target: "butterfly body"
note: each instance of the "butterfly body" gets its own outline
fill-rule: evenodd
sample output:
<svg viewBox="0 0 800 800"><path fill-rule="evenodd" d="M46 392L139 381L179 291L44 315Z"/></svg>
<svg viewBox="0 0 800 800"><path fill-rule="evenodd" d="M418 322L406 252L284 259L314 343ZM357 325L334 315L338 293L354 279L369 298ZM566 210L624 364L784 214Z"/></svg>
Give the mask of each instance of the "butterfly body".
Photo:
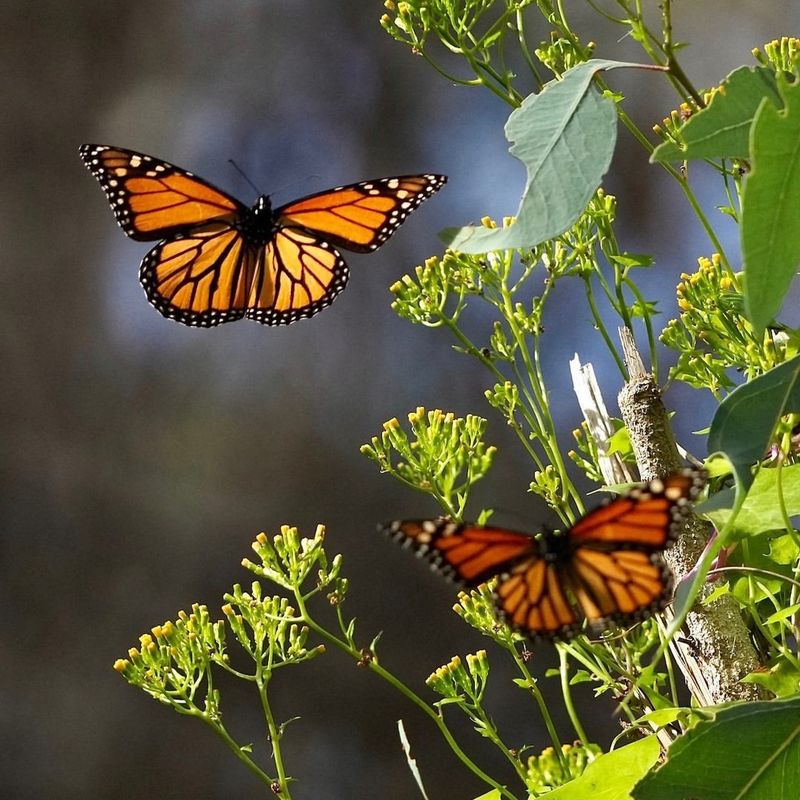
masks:
<svg viewBox="0 0 800 800"><path fill-rule="evenodd" d="M663 607L669 601L673 578L663 559L663 552L677 537L690 511L691 503L704 483L704 473L687 470L631 490L590 511L563 534L547 530L536 536L502 528L453 522L446 519L396 521L382 527L384 531L431 562L436 570L467 587L475 587L496 576L495 600L499 614L514 628L535 638L567 639L583 628L584 620L594 627L604 627L612 623L639 621Z"/></svg>
<svg viewBox="0 0 800 800"><path fill-rule="evenodd" d="M278 219L273 212L271 201L269 195L262 195L254 205L242 214L237 226L248 245L257 248L265 246L269 240L273 238L278 230Z"/></svg>
<svg viewBox="0 0 800 800"><path fill-rule="evenodd" d="M346 285L350 272L337 247L365 254L378 248L394 233L410 212L445 184L446 176L428 174L382 178L323 191L273 209L269 195L262 195L250 208L190 172L146 154L107 145L82 145L79 154L106 193L120 227L134 240L160 242L143 259L139 275L149 301L165 316L188 325L205 327L246 317L268 325L283 325L313 315L331 303Z"/></svg>

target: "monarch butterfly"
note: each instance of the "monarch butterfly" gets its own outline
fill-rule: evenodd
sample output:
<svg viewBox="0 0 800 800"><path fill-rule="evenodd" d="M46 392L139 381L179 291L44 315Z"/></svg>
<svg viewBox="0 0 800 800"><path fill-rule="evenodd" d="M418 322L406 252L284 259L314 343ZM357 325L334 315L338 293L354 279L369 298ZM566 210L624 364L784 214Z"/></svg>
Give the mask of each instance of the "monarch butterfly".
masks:
<svg viewBox="0 0 800 800"><path fill-rule="evenodd" d="M704 483L704 472L685 469L662 480L656 479L612 499L588 513L563 534L545 530L539 537L500 528L453 522L446 519L395 521L380 528L430 561L434 569L470 588L498 575L494 596L499 615L515 629L534 638L568 639L580 630L585 619L594 626L604 627L612 622L639 621L667 604L672 586L672 575L662 559L662 551L674 541L690 511L690 505Z"/></svg>
<svg viewBox="0 0 800 800"><path fill-rule="evenodd" d="M191 173L157 158L118 147L85 143L80 149L80 156L105 191L120 226L129 237L142 241L162 240L143 259L139 275L147 297L162 315L188 325L206 327L246 317L268 325L284 325L313 315L330 304L346 285L350 271L336 247L364 253L378 249L397 229L411 212L446 183L446 176L429 174L382 178L327 190L273 209L268 195L262 195L251 209Z"/></svg>

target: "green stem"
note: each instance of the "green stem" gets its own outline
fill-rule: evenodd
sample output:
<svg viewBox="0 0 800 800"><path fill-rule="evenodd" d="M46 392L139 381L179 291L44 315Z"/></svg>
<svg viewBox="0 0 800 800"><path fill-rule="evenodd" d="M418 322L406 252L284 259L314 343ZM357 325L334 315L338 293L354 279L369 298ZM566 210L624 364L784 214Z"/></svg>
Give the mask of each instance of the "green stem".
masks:
<svg viewBox="0 0 800 800"><path fill-rule="evenodd" d="M555 752L562 766L566 769L566 765L560 741L554 722L536 681L528 669L524 661L520 656L513 644L508 644L507 649L512 656L519 670L524 677L526 685L529 689L537 704Z"/></svg>
<svg viewBox="0 0 800 800"><path fill-rule="evenodd" d="M567 651L563 648L557 647L559 658L559 667L563 700L569 717L578 739L586 745L589 741L576 710L574 705L569 682L569 667Z"/></svg>
<svg viewBox="0 0 800 800"><path fill-rule="evenodd" d="M631 292L636 298L642 311L642 317L646 330L650 355L651 371L655 382L658 383L658 355L655 337L650 316L648 312L644 298L635 283L626 276L622 279Z"/></svg>
<svg viewBox="0 0 800 800"><path fill-rule="evenodd" d="M590 278L587 274L584 278L586 290L586 296L588 305L595 323L595 327L599 331L615 361L623 379L627 380L627 371L623 361L616 349L610 336L605 327L594 299Z"/></svg>
<svg viewBox="0 0 800 800"><path fill-rule="evenodd" d="M521 51L529 68L533 74L539 89L544 85L544 81L540 74L537 66L531 55L528 47L524 30L524 16L520 7L516 12L516 28Z"/></svg>
<svg viewBox="0 0 800 800"><path fill-rule="evenodd" d="M222 724L214 721L198 709L194 715L198 717L211 727L214 732L219 736L238 759L263 783L267 786L271 786L275 783L275 779L266 774L242 749L240 745L233 739Z"/></svg>
<svg viewBox="0 0 800 800"><path fill-rule="evenodd" d="M370 659L366 663L369 669L381 677L426 714L435 724L446 741L457 757L467 768L488 785L499 792L501 796L507 800L518 800L511 792L478 767L464 752L458 744L441 716L427 703L408 687L374 660ZM362 661L363 655L347 642L341 640L316 623L309 615L300 592L296 589L294 593L298 606L298 611L304 623L319 636L357 661Z"/></svg>
<svg viewBox="0 0 800 800"><path fill-rule="evenodd" d="M269 678L264 676L261 671L260 663L257 670L258 675L256 681L264 715L267 723L273 758L278 775L279 791L274 793L282 800L291 800L289 785L283 762L280 741L282 733L274 718L268 698L267 691Z"/></svg>

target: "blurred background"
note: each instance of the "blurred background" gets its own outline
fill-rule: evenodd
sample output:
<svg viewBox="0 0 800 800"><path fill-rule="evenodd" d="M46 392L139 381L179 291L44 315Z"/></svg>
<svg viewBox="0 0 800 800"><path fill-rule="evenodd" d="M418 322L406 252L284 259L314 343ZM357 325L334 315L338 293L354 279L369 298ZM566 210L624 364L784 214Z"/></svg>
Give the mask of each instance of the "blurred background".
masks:
<svg viewBox="0 0 800 800"><path fill-rule="evenodd" d="M2 253L0 323L3 356L0 683L2 794L9 798L222 798L263 796L263 789L202 725L179 717L126 684L111 667L145 631L198 601L216 610L231 584L251 579L239 565L255 535L291 522L310 535L319 521L327 524L329 552L342 552L352 589L344 611L357 618L365 645L380 630L382 663L426 697L425 676L452 657L485 646L450 610L456 590L373 531L383 519L436 514L439 509L378 472L357 450L389 419L421 406L488 416L487 440L500 447L496 466L476 492L475 504L499 508L496 521L534 530L549 518L526 491L533 469L515 439L482 399L490 377L451 347L445 334L412 327L392 315L388 286L427 257L441 252L437 230L515 212L525 171L508 153L501 128L510 110L487 91L450 85L380 29L381 2L324 0L46 1L38 4L4 0L0 43L5 102L0 120ZM146 301L136 276L147 246L127 239L115 224L104 196L76 154L83 141L120 145L172 160L251 204L254 193L226 161L231 158L278 203L337 184L392 174L429 171L448 173L451 183L410 218L390 243L372 256L349 256L350 285L333 306L312 319L278 329L243 321L204 331L165 320ZM397 739L395 721L402 717L431 798L472 798L486 789L461 767L428 720L374 676L333 651L307 665L280 673L273 684L278 718L298 716L283 741L298 800L407 799L417 795ZM621 247L654 254L658 265L642 276L642 289L670 318L678 276L711 250L680 193L623 130L607 188L618 196ZM796 3L708 2L676 5L676 40L691 40L682 63L696 86L712 85L749 58L751 48L799 27ZM566 449L580 416L569 383L568 359L575 353L595 364L613 414L619 383L584 308L562 283L550 309L545 368ZM489 705L511 743L548 746L539 716L496 658ZM669 113L676 99L656 75L623 70L608 79L630 98L626 108L645 130ZM265 754L261 713L254 696L234 685L223 687L225 720L234 736ZM678 389L666 396L685 444L703 455L703 442L690 432L707 426L713 407L709 397ZM573 3L574 24L598 41L598 57L642 60L636 46L579 3ZM467 751L500 780L513 781L506 764L466 726L454 724ZM593 704L584 721L591 735L606 744L618 728L611 706ZM698 169L696 186L710 213L725 200ZM531 663L539 675L552 663L552 649L542 645ZM531 14L531 44L547 38L549 30ZM720 223L730 255L736 253L736 232ZM574 734L557 718L565 742Z"/></svg>

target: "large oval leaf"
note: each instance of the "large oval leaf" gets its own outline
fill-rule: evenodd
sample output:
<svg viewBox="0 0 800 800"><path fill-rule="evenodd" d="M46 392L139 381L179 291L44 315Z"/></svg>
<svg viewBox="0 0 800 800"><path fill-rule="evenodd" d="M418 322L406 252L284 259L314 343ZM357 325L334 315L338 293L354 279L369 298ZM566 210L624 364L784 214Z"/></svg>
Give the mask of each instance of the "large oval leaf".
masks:
<svg viewBox="0 0 800 800"><path fill-rule="evenodd" d="M612 100L604 97L590 84L597 71L639 65L606 60L590 60L567 71L561 79L548 83L538 95L529 95L509 117L505 127L506 137L511 143L510 152L524 163L527 169L527 183L514 224L505 228L492 229L476 226L446 229L440 236L451 248L466 253L483 253L493 250L532 247L567 230L583 212L609 167L616 139L616 110Z"/></svg>
<svg viewBox="0 0 800 800"><path fill-rule="evenodd" d="M784 800L797 797L800 784L800 698L764 702L741 703L721 708L714 713L713 719L699 723L673 743L668 752L666 763L641 781L632 792L634 800L683 800L699 798L704 800Z"/></svg>

